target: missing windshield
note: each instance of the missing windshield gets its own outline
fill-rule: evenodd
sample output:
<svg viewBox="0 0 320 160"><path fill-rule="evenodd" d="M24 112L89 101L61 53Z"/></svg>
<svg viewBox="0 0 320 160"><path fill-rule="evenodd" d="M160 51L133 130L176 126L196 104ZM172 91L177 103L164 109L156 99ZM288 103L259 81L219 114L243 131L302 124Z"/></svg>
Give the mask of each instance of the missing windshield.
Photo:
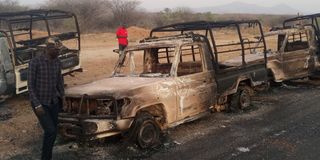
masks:
<svg viewBox="0 0 320 160"><path fill-rule="evenodd" d="M166 77L170 76L170 74L174 57L175 53L175 48L171 47L163 47L159 48L148 48L137 50L130 50L126 51L124 58L122 62L118 67L116 76L128 76L151 77Z"/></svg>

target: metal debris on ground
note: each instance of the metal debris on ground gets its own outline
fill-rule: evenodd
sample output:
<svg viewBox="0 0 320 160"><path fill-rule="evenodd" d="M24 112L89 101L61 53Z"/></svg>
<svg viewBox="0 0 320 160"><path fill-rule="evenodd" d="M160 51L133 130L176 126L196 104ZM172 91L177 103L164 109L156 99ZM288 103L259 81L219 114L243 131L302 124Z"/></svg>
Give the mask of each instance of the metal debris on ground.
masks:
<svg viewBox="0 0 320 160"><path fill-rule="evenodd" d="M243 152L249 152L251 150L249 148L241 147L237 148L238 151Z"/></svg>
<svg viewBox="0 0 320 160"><path fill-rule="evenodd" d="M177 141L174 141L174 144L181 145L181 143Z"/></svg>
<svg viewBox="0 0 320 160"><path fill-rule="evenodd" d="M281 87L283 88L290 89L295 89L300 88L298 86L294 86L285 84L283 83Z"/></svg>
<svg viewBox="0 0 320 160"><path fill-rule="evenodd" d="M286 133L288 131L283 130L280 132L273 135L276 136L280 136Z"/></svg>

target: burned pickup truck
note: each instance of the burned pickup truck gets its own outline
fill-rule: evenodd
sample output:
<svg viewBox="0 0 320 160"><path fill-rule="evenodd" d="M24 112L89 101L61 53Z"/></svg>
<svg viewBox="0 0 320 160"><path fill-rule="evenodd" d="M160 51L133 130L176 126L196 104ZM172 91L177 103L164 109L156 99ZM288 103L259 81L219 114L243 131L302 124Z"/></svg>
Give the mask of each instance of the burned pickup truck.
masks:
<svg viewBox="0 0 320 160"><path fill-rule="evenodd" d="M232 106L236 108L243 109L250 106L251 98L250 89L267 82L267 74L266 61L250 63L246 61L244 50L249 50L242 44L240 50L242 54L236 56L243 56L243 63L238 66L224 65L216 58L219 53L233 52L238 49L225 50L217 49L236 44L216 44L209 41L206 36L190 32L167 36L146 38L136 45L129 46L120 57L111 77L67 89L64 112L59 114L59 126L60 134L65 137L86 140L91 140L125 133L141 147L146 148L155 144L159 139L160 131L172 127L197 119L209 114L222 106ZM209 30L233 27L238 28L243 22L226 22L211 24ZM160 28L152 31L176 30L175 27L168 27ZM180 26L188 28L190 26L178 24ZM236 37L243 42L238 33ZM261 24L254 21L249 23L254 23ZM215 48L213 52L211 45Z"/></svg>
<svg viewBox="0 0 320 160"><path fill-rule="evenodd" d="M263 37L261 37L254 35L254 39L260 39L257 41L250 38L242 38L246 42L242 43L249 46L247 51L250 53L244 57L250 62L255 62L253 61L262 62L265 58L265 54L261 54L262 52L256 50L265 46L266 46L267 50L267 61L268 75L271 81L280 82L297 79L300 79L308 77L313 77L319 70L319 54L317 54L319 51L319 47L317 44L318 37L317 31L317 27L311 24L305 24L307 25L294 26L296 27L278 28L274 29L270 32L264 33ZM224 64L242 64L242 57L238 56L233 56L233 57L223 61ZM188 23L188 28L192 30L201 30L201 28L195 26L203 25L201 26L207 26L209 22L198 22L198 24L192 23ZM203 34L208 35L213 34L207 31ZM255 33L247 30L247 34ZM218 41L213 39L210 41ZM254 47L250 47L252 44ZM245 35L241 35L242 37Z"/></svg>
<svg viewBox="0 0 320 160"><path fill-rule="evenodd" d="M276 82L281 82L291 80L300 79L312 76L319 70L319 58L317 54L318 50L317 41L315 32L314 27L310 26L299 26L301 27L283 29L285 28L278 28L264 34L264 38L262 39L260 36L261 43L257 43L256 46L263 45L263 39L266 41L267 51L267 66L269 70L269 75L270 79ZM248 57L253 61L260 61L264 59L264 55L254 53ZM230 63L236 63L242 60L236 57L228 61Z"/></svg>
<svg viewBox="0 0 320 160"><path fill-rule="evenodd" d="M319 58L317 54L318 50L317 41L314 28L311 26L300 26L302 27L287 29L280 29L266 33L265 38L267 42L268 52L267 56L268 58L268 65L267 65L270 70L270 77L276 82L280 82L288 80L306 78L314 75L319 69Z"/></svg>
<svg viewBox="0 0 320 160"><path fill-rule="evenodd" d="M64 46L64 48L60 53L59 58L62 62L63 74L67 74L72 72L81 70L80 63L80 32L77 17L72 13L54 10L32 10L30 11L20 12L0 13L0 92L1 100L3 100L9 95L16 94L20 94L28 91L27 84L27 80L28 64L32 58L44 52L44 44L46 39L51 36L59 38Z"/></svg>

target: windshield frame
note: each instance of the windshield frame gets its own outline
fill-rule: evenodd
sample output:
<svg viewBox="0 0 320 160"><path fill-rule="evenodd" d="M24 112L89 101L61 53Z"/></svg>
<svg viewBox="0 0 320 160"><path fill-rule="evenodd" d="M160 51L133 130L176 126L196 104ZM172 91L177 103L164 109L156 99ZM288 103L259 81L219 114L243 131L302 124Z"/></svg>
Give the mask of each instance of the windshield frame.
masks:
<svg viewBox="0 0 320 160"><path fill-rule="evenodd" d="M133 46L129 46L125 49L123 54L121 56L119 53L119 58L112 74L112 77L138 77L153 78L155 77L159 78L164 77L171 77L175 76L176 66L178 62L178 53L180 50L179 46L182 46L179 44L170 44L163 43L155 45L150 45L144 44ZM134 73L136 67L134 57L136 54L133 53L136 51L143 51L143 67L145 64L145 55L147 54L144 52L148 49L152 49L153 48L174 48L172 60L172 63L169 74L155 73ZM123 74L121 69L123 68L123 63L127 60L128 60L129 72L128 74Z"/></svg>

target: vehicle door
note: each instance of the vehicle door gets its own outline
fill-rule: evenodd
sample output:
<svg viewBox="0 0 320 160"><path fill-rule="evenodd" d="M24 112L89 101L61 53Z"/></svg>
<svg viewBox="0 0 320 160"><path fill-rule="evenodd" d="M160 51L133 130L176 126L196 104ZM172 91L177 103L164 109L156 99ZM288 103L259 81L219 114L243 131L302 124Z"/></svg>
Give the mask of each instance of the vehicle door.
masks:
<svg viewBox="0 0 320 160"><path fill-rule="evenodd" d="M189 44L181 46L180 51L178 56L180 59L177 67L176 76L175 83L176 81L177 93L178 119L181 120L198 114L209 110L210 106L215 103L215 99L216 84L214 78L214 72L212 68L212 61L210 62L209 54L203 54L208 52L208 48L202 44ZM209 62L205 60L209 60Z"/></svg>
<svg viewBox="0 0 320 160"><path fill-rule="evenodd" d="M13 94L14 93L15 83L15 77L14 66L11 56L12 58L11 50L12 52L12 47L11 42L6 33L7 32L0 31L0 76L0 93L1 95L5 93Z"/></svg>
<svg viewBox="0 0 320 160"><path fill-rule="evenodd" d="M314 59L310 53L310 49L309 39L310 37L306 31L300 31L302 32L298 32L287 35L287 39L285 44L284 42L283 51L281 55L282 65L282 66L284 74L288 77L294 78L298 78L298 76L306 76L308 75L310 71L314 69Z"/></svg>

